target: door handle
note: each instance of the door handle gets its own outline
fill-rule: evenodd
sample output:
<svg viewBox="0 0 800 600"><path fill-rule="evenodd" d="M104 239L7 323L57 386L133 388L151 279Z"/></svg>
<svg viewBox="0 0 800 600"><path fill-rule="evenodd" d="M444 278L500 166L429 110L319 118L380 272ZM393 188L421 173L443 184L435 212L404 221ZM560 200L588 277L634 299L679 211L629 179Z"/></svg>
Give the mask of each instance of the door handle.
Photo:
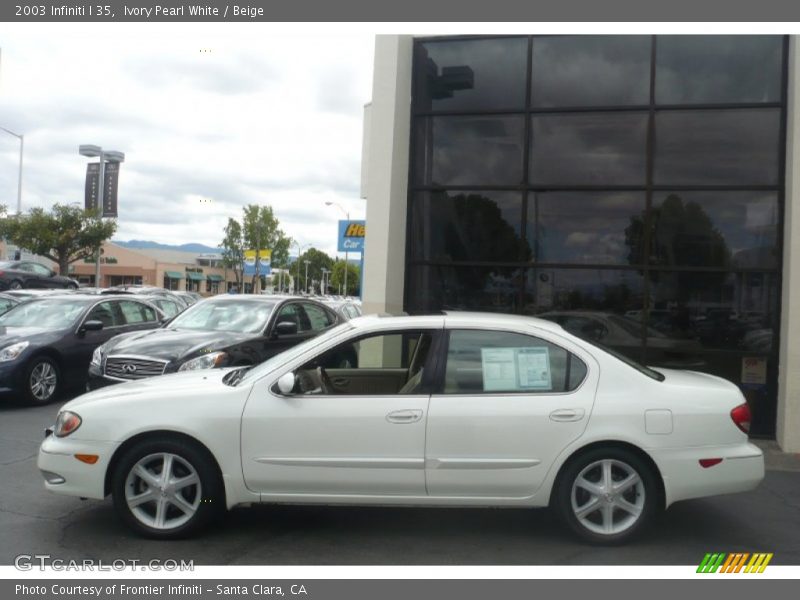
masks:
<svg viewBox="0 0 800 600"><path fill-rule="evenodd" d="M416 409L407 409L390 412L386 417L386 420L391 423L400 424L404 424L417 422L423 417L423 411Z"/></svg>
<svg viewBox="0 0 800 600"><path fill-rule="evenodd" d="M338 377L339 378L334 378L332 379L332 383L337 386L342 387L347 386L349 383L349 379Z"/></svg>
<svg viewBox="0 0 800 600"><path fill-rule="evenodd" d="M572 422L581 420L584 417L585 413L584 409L559 409L550 413L549 417L552 421L559 422Z"/></svg>

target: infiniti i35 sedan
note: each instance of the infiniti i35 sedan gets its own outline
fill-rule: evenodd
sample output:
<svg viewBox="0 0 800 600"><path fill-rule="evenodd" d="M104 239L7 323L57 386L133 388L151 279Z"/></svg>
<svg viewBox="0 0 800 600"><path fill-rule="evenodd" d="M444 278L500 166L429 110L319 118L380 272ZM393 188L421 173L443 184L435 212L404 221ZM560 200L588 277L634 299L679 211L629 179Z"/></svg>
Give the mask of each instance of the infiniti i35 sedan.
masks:
<svg viewBox="0 0 800 600"><path fill-rule="evenodd" d="M571 335L555 323L534 318L473 313L449 313L441 316L363 317L348 321L251 369L234 368L198 371L142 380L88 393L64 405L42 444L37 461L49 491L99 500L110 494L120 518L138 533L155 538L176 538L197 531L223 509L247 503L293 503L521 507L553 507L572 531L591 543L620 543L641 532L657 512L681 500L754 489L764 477L763 453L748 441L749 411L740 390L732 383L704 373L643 367ZM339 360L345 355L355 357L344 367Z"/></svg>

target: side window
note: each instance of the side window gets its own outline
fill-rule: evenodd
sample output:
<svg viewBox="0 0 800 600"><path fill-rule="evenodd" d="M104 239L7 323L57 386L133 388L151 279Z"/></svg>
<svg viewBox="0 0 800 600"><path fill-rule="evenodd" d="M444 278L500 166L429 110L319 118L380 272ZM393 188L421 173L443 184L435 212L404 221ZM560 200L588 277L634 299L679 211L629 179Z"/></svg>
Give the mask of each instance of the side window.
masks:
<svg viewBox="0 0 800 600"><path fill-rule="evenodd" d="M319 356L296 371L296 392L302 394L352 395L376 395L420 393L425 365L433 340L433 333L426 331L407 331L372 335L343 343Z"/></svg>
<svg viewBox="0 0 800 600"><path fill-rule="evenodd" d="M283 322L288 322L296 324L298 332L302 331L302 321L299 312L299 305L295 303L291 303L283 306L278 313L275 319L275 324Z"/></svg>
<svg viewBox="0 0 800 600"><path fill-rule="evenodd" d="M104 327L105 328L118 326L123 324L123 317L119 312L115 302L109 301L105 301L95 306L90 312L86 318L86 320L97 320L102 322Z"/></svg>
<svg viewBox="0 0 800 600"><path fill-rule="evenodd" d="M51 273L51 271L42 265L34 263L30 263L30 270L36 274L40 276L49 277Z"/></svg>
<svg viewBox="0 0 800 600"><path fill-rule="evenodd" d="M31 263L19 263L16 268L18 270L32 273L33 269Z"/></svg>
<svg viewBox="0 0 800 600"><path fill-rule="evenodd" d="M170 300L163 300L159 299L161 300L156 301L158 306L164 313L166 317L170 318L176 315L180 312L178 305Z"/></svg>
<svg viewBox="0 0 800 600"><path fill-rule="evenodd" d="M150 307L138 302L130 301L120 301L120 307L125 320L126 324L133 325L148 322L152 322L156 320L155 315L155 311Z"/></svg>
<svg viewBox="0 0 800 600"><path fill-rule="evenodd" d="M328 327L332 324L333 320L327 311L318 306L311 304L302 304L310 324L311 330L316 331L321 331Z"/></svg>
<svg viewBox="0 0 800 600"><path fill-rule="evenodd" d="M574 390L580 385L587 373L586 365L577 357L560 347L536 337L508 332L481 330L452 330L450 335L445 375L444 394L502 393L507 392L538 393L558 393Z"/></svg>

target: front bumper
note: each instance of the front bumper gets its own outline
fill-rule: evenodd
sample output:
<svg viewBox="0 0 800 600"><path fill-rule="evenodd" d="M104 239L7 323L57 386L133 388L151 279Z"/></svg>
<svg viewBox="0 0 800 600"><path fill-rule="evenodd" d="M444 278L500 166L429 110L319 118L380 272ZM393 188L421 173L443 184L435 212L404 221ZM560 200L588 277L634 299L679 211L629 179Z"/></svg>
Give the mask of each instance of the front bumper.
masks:
<svg viewBox="0 0 800 600"><path fill-rule="evenodd" d="M57 438L50 434L41 444L38 456L37 465L45 479L45 488L55 493L66 495L98 499L105 498L105 475L111 458L120 443L115 442L107 442L89 441L67 438ZM74 456L78 454L93 454L99 457L97 462L91 465L80 461Z"/></svg>
<svg viewBox="0 0 800 600"><path fill-rule="evenodd" d="M757 446L749 443L732 445L649 450L662 475L666 494L665 503L667 507L677 501L724 494L750 491L756 488L764 478L765 471L763 453ZM722 458L720 463L707 468L701 467L699 460L712 458Z"/></svg>

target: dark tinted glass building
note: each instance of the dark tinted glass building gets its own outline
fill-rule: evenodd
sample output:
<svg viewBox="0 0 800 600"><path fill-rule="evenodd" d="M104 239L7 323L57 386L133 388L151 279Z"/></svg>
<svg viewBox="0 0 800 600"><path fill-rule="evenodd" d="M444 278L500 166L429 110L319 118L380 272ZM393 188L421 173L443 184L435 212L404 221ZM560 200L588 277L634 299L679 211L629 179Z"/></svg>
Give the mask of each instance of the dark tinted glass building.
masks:
<svg viewBox="0 0 800 600"><path fill-rule="evenodd" d="M400 39L391 55L376 48L376 80L385 60L395 69L395 103L389 107L375 98L368 113L366 302L414 313L472 309L532 315L556 321L569 331L653 366L700 369L739 384L754 410L753 433L776 435L786 173L788 59L792 40L779 36L521 36ZM368 190L386 189L391 206L383 217ZM369 287L379 264L388 271L383 287ZM377 138L392 116L392 140Z"/></svg>

